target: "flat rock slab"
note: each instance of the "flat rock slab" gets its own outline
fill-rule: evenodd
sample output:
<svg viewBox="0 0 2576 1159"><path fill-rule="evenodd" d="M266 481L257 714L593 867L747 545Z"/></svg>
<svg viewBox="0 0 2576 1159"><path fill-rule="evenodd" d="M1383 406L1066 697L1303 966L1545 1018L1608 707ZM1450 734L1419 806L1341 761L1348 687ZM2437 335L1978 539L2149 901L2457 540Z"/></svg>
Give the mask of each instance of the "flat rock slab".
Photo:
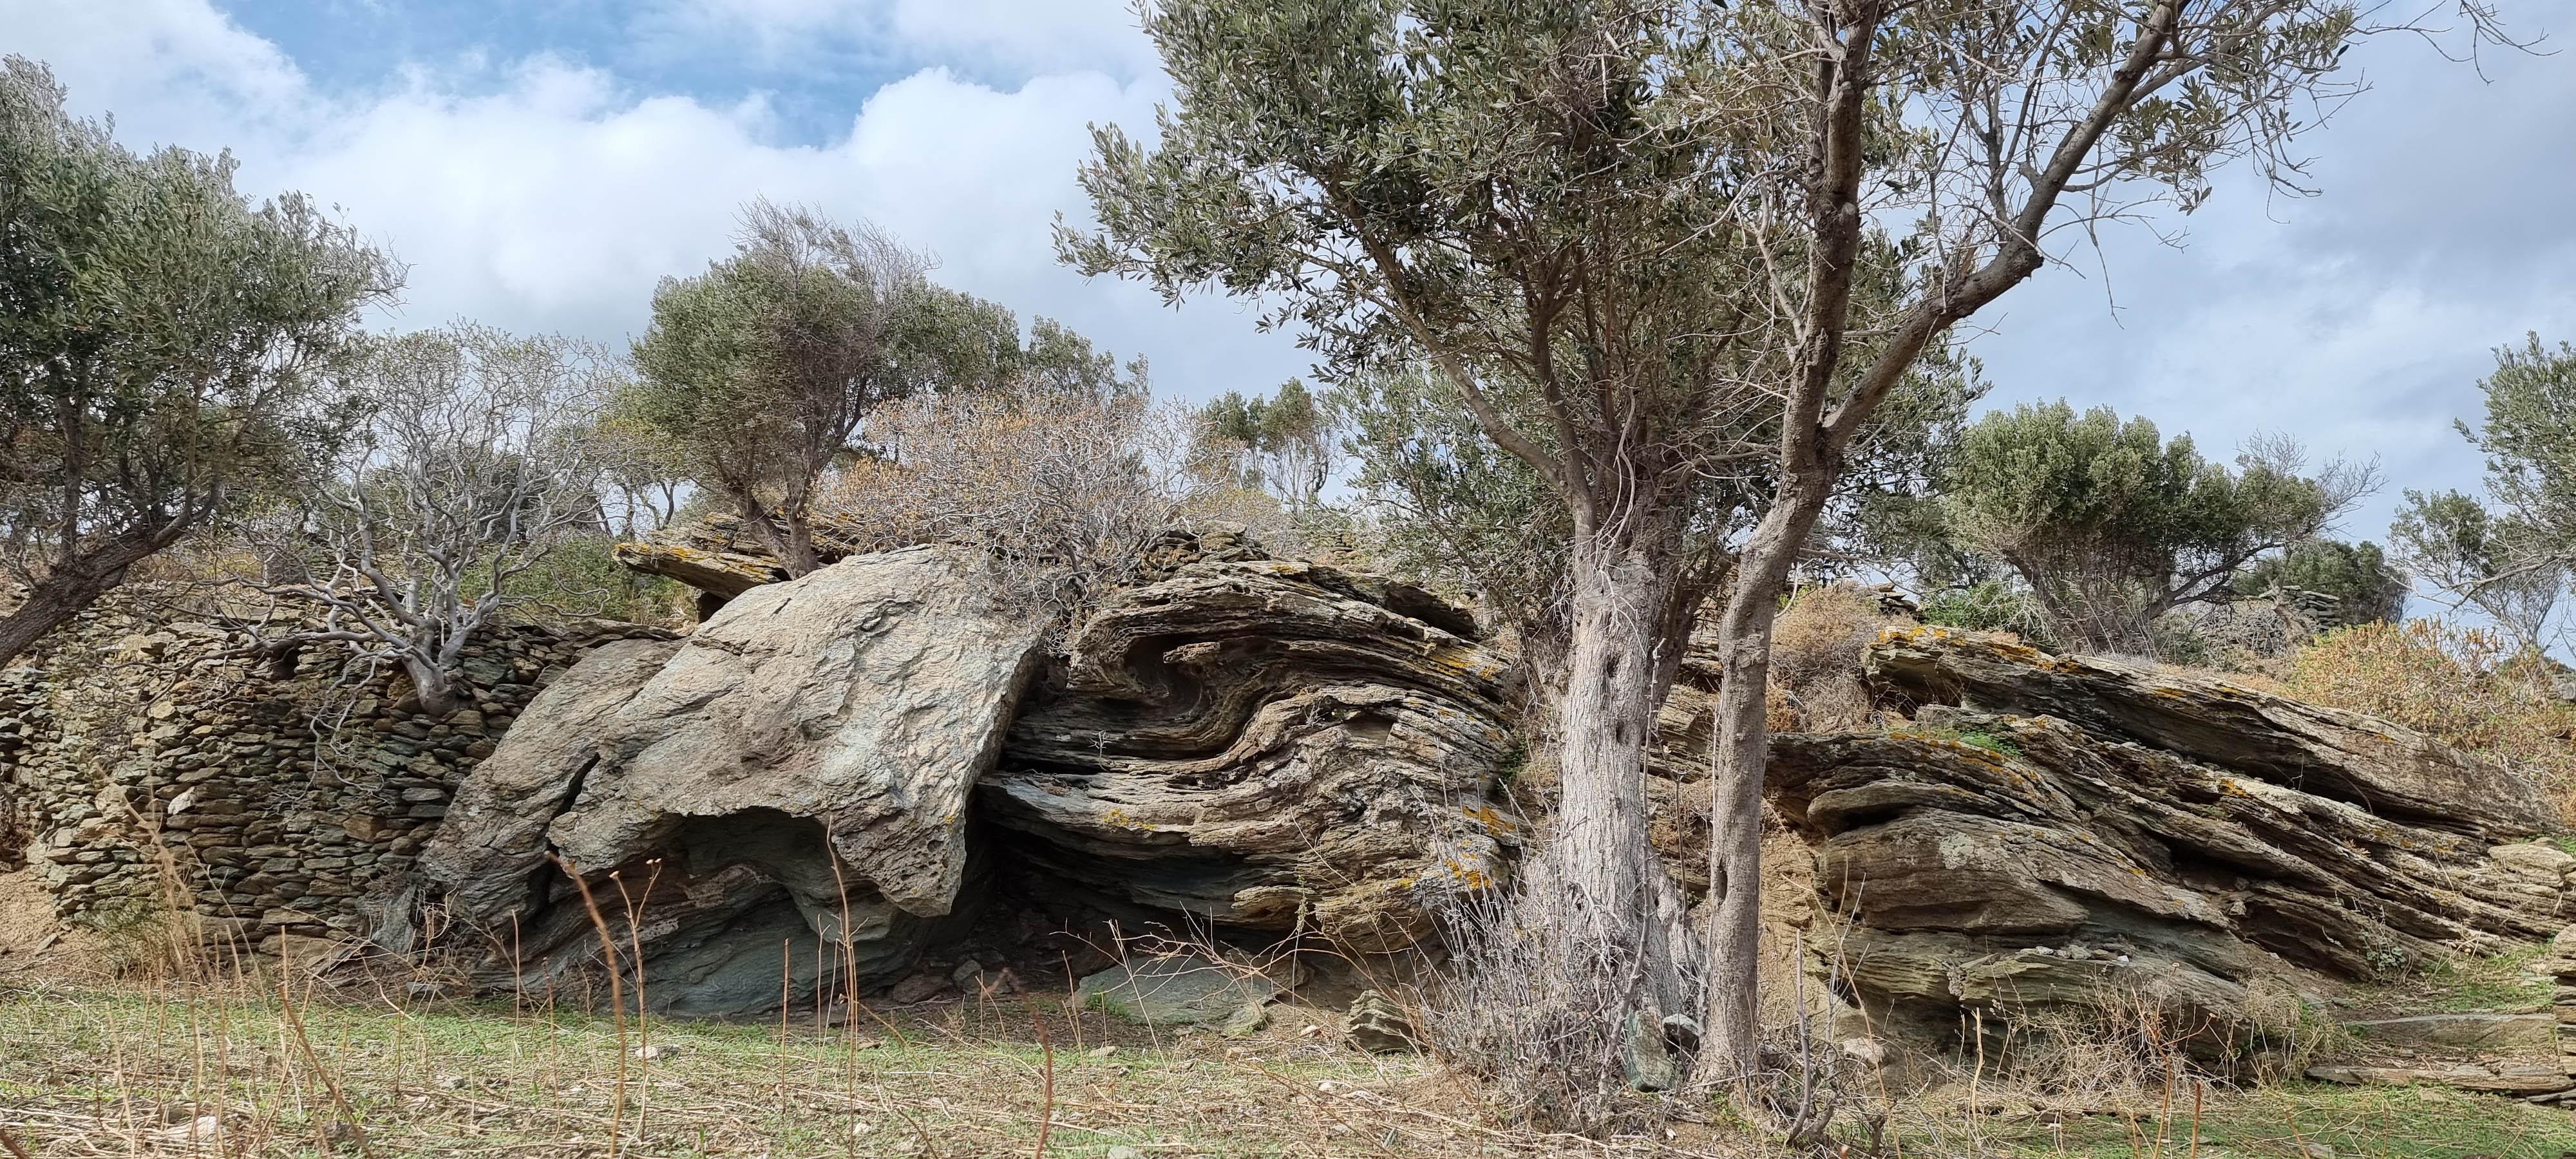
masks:
<svg viewBox="0 0 2576 1159"><path fill-rule="evenodd" d="M1083 978L1076 989L1076 1008L1098 1009L1155 1025L1220 1025L1250 1006L1258 1006L1279 994L1282 988L1264 977L1227 964L1192 955L1146 959L1114 967Z"/></svg>
<svg viewBox="0 0 2576 1159"><path fill-rule="evenodd" d="M2461 1064L2445 1068L2414 1068L2322 1065L2309 1067L2305 1076L2314 1080L2349 1085L2434 1085L2501 1095L2523 1096L2544 1095L2576 1088L2576 1079L2558 1068L2541 1066Z"/></svg>
<svg viewBox="0 0 2576 1159"><path fill-rule="evenodd" d="M2557 1021L2553 1013L2461 1013L2425 1015L2345 1023L2346 1029L2363 1038L2391 1044L2488 1050L2549 1047L2554 1040Z"/></svg>

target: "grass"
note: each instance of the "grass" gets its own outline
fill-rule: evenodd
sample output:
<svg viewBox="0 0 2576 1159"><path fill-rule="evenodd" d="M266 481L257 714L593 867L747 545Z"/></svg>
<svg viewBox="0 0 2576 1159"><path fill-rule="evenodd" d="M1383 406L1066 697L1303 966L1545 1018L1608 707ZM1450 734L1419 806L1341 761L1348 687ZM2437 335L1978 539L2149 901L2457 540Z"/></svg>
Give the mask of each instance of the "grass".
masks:
<svg viewBox="0 0 2576 1159"><path fill-rule="evenodd" d="M2353 987L2352 997L2365 1007L2392 1014L2492 1012L2517 1012L2548 1008L2551 1000L2551 979L2531 972L2532 964L2548 952L2547 945L2531 942L2491 956L2437 960L2412 975L2370 987Z"/></svg>
<svg viewBox="0 0 2576 1159"><path fill-rule="evenodd" d="M234 987L119 989L42 986L0 989L0 1127L36 1155L417 1156L933 1156L1040 1155L1094 1157L1128 1146L1147 1156L1745 1154L1756 1148L1680 1152L1659 1139L1599 1142L1484 1126L1420 1059L1363 1055L1309 1034L1294 1010L1263 1037L1241 1042L1063 1011L1052 999L997 999L896 1012L860 1027L654 1020L640 1027L585 1013L490 1004L296 999ZM209 1115L219 1126L192 1140L191 1125Z"/></svg>
<svg viewBox="0 0 2576 1159"><path fill-rule="evenodd" d="M2299 1083L2212 1098L2195 1124L2187 1103L2168 1116L2086 1115L2030 1116L1984 1128L1982 1153L2015 1156L2080 1156L2089 1159L2193 1159L2299 1157L2302 1144L2324 1144L2336 1157L2370 1159L2556 1159L2576 1149L2576 1120L2567 1109L2534 1106L2507 1099L2434 1088L2352 1087Z"/></svg>
<svg viewBox="0 0 2576 1159"><path fill-rule="evenodd" d="M894 1010L864 1026L655 1020L640 1027L585 1013L486 1002L426 1004L281 997L236 986L111 988L38 985L0 989L0 1127L33 1156L159 1155L441 1157L990 1156L1043 1155L1245 1156L1764 1155L1769 1149L1683 1122L1671 1137L1593 1141L1493 1127L1476 1119L1466 1099L1418 1058L1363 1056L1304 1033L1299 1009L1253 1040L1164 1032L1097 1014L1070 1014L1045 997ZM1894 1134L1902 1155L2210 1159L2299 1155L2303 1141L2374 1159L2553 1158L2576 1150L2576 1119L2567 1111L2451 1091L2299 1085L2211 1095L2194 1125L2186 1095L2172 1111L2059 1114L2004 1106L1982 1115L1934 1100L1903 1099Z"/></svg>

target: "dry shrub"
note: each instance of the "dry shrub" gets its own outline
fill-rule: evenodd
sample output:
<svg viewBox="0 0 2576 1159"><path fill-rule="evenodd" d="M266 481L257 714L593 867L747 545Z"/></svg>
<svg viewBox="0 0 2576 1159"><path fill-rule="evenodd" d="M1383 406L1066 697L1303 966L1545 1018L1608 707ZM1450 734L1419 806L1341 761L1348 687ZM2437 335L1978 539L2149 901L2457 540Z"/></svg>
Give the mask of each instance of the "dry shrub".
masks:
<svg viewBox="0 0 2576 1159"><path fill-rule="evenodd" d="M817 506L834 524L850 528L854 553L944 541L983 549L1007 598L1018 610L1067 622L1108 592L1135 582L1145 546L1166 530L1199 528L1238 513L1242 504L1189 470L1187 451L1198 420L1189 409L1139 398L1054 392L1025 396L961 395L888 406L871 414L867 436L883 453L845 468L826 484Z"/></svg>
<svg viewBox="0 0 2576 1159"><path fill-rule="evenodd" d="M2379 716L2465 749L2485 754L2540 780L2559 800L2562 813L2576 820L2576 706L2557 699L2551 687L2552 666L2545 657L2515 648L2500 633L2420 618L2399 625L2377 622L2335 630L2300 649L2282 686L2293 697Z"/></svg>
<svg viewBox="0 0 2576 1159"><path fill-rule="evenodd" d="M1867 727L1874 718L1874 706L1862 677L1862 652L1893 620L1883 611L1876 595L1851 583L1804 587L1792 595L1775 620L1771 653L1771 685L1766 694L1766 713L1774 731L1847 731Z"/></svg>
<svg viewBox="0 0 2576 1159"><path fill-rule="evenodd" d="M1639 948L1607 932L1579 892L1554 869L1545 853L1530 858L1512 886L1463 895L1444 917L1442 931L1450 957L1445 970L1416 996L1424 1044L1450 1070L1475 1081L1499 1114L1509 1119L1582 1132L1637 1128L1649 1109L1646 1099L1630 1091L1622 1067L1622 1028L1641 1003ZM1695 1016L1702 1005L1696 954L1681 953L1682 994L1681 1013Z"/></svg>

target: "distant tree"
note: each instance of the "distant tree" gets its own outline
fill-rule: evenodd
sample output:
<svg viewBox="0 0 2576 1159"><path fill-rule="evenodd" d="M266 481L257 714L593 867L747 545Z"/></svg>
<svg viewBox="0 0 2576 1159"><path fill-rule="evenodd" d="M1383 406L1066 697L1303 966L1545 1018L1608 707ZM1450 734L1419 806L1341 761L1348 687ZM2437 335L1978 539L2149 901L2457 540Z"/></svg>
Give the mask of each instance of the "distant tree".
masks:
<svg viewBox="0 0 2576 1159"><path fill-rule="evenodd" d="M2390 534L2398 561L2451 606L2476 606L2511 633L2524 648L2544 647L2551 639L2553 619L2576 580L2576 347L2562 341L2552 350L2533 333L2522 346L2498 349L2496 370L2479 384L2486 400L2486 422L2474 431L2464 421L2455 425L2486 457L2485 499L2454 491L2428 494L2410 491Z"/></svg>
<svg viewBox="0 0 2576 1159"><path fill-rule="evenodd" d="M1940 489L1947 528L1958 543L2007 563L2027 585L2058 640L2087 651L2153 654L2152 621L2180 604L2232 598L2236 575L2259 557L2320 537L2375 484L2372 470L2337 463L2308 478L2296 446L2280 440L2261 441L2239 457L2236 470L2203 459L2187 434L2166 442L2152 422L2098 407L2079 415L2063 401L1992 413L1968 427L1944 471Z"/></svg>
<svg viewBox="0 0 2576 1159"><path fill-rule="evenodd" d="M1298 379L1289 379L1270 396L1249 396L1231 390L1202 409L1207 445L1199 457L1224 464L1230 482L1249 490L1266 490L1293 509L1313 508L1330 476L1332 457L1332 422L1317 397Z"/></svg>
<svg viewBox="0 0 2576 1159"><path fill-rule="evenodd" d="M620 381L606 408L585 436L602 462L601 522L618 538L632 539L665 526L676 517L692 488L687 446L628 412L619 402L633 387L632 381Z"/></svg>
<svg viewBox="0 0 2576 1159"><path fill-rule="evenodd" d="M608 394L617 369L607 351L561 336L522 338L462 322L443 329L378 339L342 380L364 408L349 438L308 472L309 483L292 505L248 525L267 565L259 587L296 607L320 606L319 627L289 626L268 636L273 649L328 642L402 667L425 714L445 715L458 705L457 667L466 645L510 608L547 595L515 584L575 535L599 535L597 491L605 463L590 435L597 402Z"/></svg>
<svg viewBox="0 0 2576 1159"><path fill-rule="evenodd" d="M105 122L75 119L64 111L64 92L43 65L13 55L0 62L0 565L25 595L0 621L1 664L123 582L129 570L276 484L301 445L330 437L331 422L300 423L315 383L347 347L365 306L389 299L402 279L396 263L292 192L254 208L233 188L234 161L167 147L141 156L117 144Z"/></svg>
<svg viewBox="0 0 2576 1159"><path fill-rule="evenodd" d="M657 430L696 481L724 495L790 576L806 575L818 565L811 518L815 491L829 469L862 451L865 419L879 405L916 396L979 391L1077 391L1106 397L1146 392L1144 360L1129 363L1123 378L1115 359L1063 325L1041 317L1024 346L1014 314L1002 306L928 281L929 262L867 223L844 228L809 210L782 208L763 201L747 207L735 254L695 277L663 279L654 296L652 325L631 351L641 380L620 395L617 417Z"/></svg>
<svg viewBox="0 0 2576 1159"><path fill-rule="evenodd" d="M2337 604L2333 627L2402 619L2408 586L2407 576L2390 565L2375 542L2355 544L2321 538L2293 545L2278 554L2263 556L2237 574L2232 585L2237 596L2262 597L2277 591L2308 592L2331 596Z"/></svg>
<svg viewBox="0 0 2576 1159"><path fill-rule="evenodd" d="M652 325L632 350L642 380L622 397L631 414L679 444L700 481L722 492L738 507L746 529L774 554L789 576L803 576L818 567L810 511L814 488L825 470L848 451L866 414L880 402L908 394L935 372L893 357L888 338L900 319L928 333L955 335L964 329L948 321L921 323L919 315L940 312L922 296L927 262L869 225L844 228L812 212L759 202L747 207L736 253L695 278L665 278L654 294ZM937 363L990 355L987 347L961 339Z"/></svg>

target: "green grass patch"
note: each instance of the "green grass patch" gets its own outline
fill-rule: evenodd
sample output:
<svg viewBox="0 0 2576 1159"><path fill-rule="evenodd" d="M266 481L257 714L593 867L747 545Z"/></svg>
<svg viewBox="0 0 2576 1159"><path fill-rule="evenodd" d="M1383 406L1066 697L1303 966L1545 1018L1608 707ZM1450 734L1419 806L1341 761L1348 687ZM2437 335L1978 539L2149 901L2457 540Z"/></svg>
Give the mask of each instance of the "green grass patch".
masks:
<svg viewBox="0 0 2576 1159"><path fill-rule="evenodd" d="M2105 1114L2066 1116L2058 1125L2034 1121L1999 1126L1986 1133L1996 1155L2128 1159L2157 1155L2180 1159L2217 1159L2221 1156L2297 1159L2303 1144L2323 1144L2336 1156L2370 1159L2455 1159L2481 1155L2499 1159L2554 1159L2576 1148L2576 1121L2566 1109L2533 1106L2510 1099L2435 1088L2350 1087L2303 1083L2212 1098L2195 1117L2185 1097L2174 1111L2133 1115Z"/></svg>

